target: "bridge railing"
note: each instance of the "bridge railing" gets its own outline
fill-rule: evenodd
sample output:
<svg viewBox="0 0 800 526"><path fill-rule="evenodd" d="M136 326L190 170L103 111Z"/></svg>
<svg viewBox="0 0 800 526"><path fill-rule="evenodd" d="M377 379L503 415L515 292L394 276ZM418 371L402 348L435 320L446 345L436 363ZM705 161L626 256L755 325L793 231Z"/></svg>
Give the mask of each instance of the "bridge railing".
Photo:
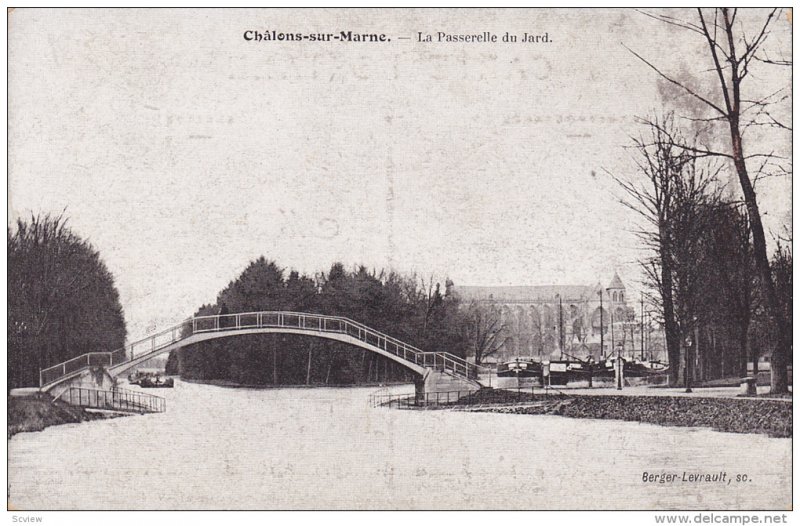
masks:
<svg viewBox="0 0 800 526"><path fill-rule="evenodd" d="M166 411L166 400L162 397L120 388L109 390L79 387L71 387L59 398L73 405L97 409L145 413L157 413Z"/></svg>
<svg viewBox="0 0 800 526"><path fill-rule="evenodd" d="M464 376L468 378L477 378L480 376L487 376L491 374L491 370L483 366L473 364L462 358L446 352L427 352L404 343L390 336L379 333L381 337L385 337L396 345L404 347L414 352L414 359L403 357L423 366L453 372L458 375ZM344 318L347 322L367 331L376 332L360 323Z"/></svg>
<svg viewBox="0 0 800 526"><path fill-rule="evenodd" d="M72 374L91 367L100 366L107 367L122 364L144 354L150 353L180 340L184 337L183 331L189 321L187 320L169 328L136 341L114 351L108 352L97 352L87 353L50 367L40 370L40 387L49 384Z"/></svg>
<svg viewBox="0 0 800 526"><path fill-rule="evenodd" d="M479 401L476 391L465 390L461 391L428 392L420 394L371 394L369 402L372 407L399 408L425 407L449 405L473 405L473 398Z"/></svg>
<svg viewBox="0 0 800 526"><path fill-rule="evenodd" d="M427 352L370 328L358 322L345 318L339 318L350 326L355 327L361 331L358 335L347 332L352 335L358 337L362 334L371 334L376 336L377 346L394 353L419 365L447 371L470 378L477 378L480 372L487 369L481 366L477 366L459 357L446 352ZM379 344L384 341L384 347ZM366 343L375 343L370 340ZM399 353L401 349L404 354Z"/></svg>
<svg viewBox="0 0 800 526"><path fill-rule="evenodd" d="M546 387L535 392L533 385L530 390L492 389L481 391L470 390L433 392L406 394L374 393L370 395L369 402L372 407L402 408L423 407L484 405L497 404L513 404L537 402L547 398L556 396L561 397L567 396L563 391Z"/></svg>
<svg viewBox="0 0 800 526"><path fill-rule="evenodd" d="M133 342L124 347L108 353L88 353L40 371L40 388L76 372L94 366L112 366L122 364L156 352L185 338L191 334L197 333L264 328L287 328L345 334L420 366L432 368L468 378L477 379L492 373L488 369L472 364L461 358L446 352L427 352L347 318L327 315L282 311L264 311L193 317L154 334Z"/></svg>
<svg viewBox="0 0 800 526"><path fill-rule="evenodd" d="M267 311L205 316L196 317L191 320L193 333L211 332L257 328L289 328L346 334L359 340L424 367L429 367L469 378L478 378L482 366L476 366L457 356L444 352L426 352L358 322L342 317L294 312Z"/></svg>
<svg viewBox="0 0 800 526"><path fill-rule="evenodd" d="M104 352L98 352L84 354L51 367L40 370L40 386L51 382L87 368L95 366L106 366L111 364L112 358L112 353Z"/></svg>
<svg viewBox="0 0 800 526"><path fill-rule="evenodd" d="M157 333L151 334L146 337L131 343L115 352L124 351L128 361L132 360L145 354L149 354L162 348L182 340L187 335L184 331L190 326L191 319L183 321Z"/></svg>

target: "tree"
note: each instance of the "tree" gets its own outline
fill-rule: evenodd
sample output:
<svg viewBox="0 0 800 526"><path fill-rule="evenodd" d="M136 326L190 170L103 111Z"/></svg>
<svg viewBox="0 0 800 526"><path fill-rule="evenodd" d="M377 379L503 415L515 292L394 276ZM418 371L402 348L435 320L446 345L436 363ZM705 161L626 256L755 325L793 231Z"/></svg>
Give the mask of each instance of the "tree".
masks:
<svg viewBox="0 0 800 526"><path fill-rule="evenodd" d="M503 343L499 338L506 326L501 320L499 313L492 309L473 300L467 308L467 317L466 330L468 343L474 355L475 365L481 365L484 359L495 354L501 348Z"/></svg>
<svg viewBox="0 0 800 526"><path fill-rule="evenodd" d="M696 272L696 263L700 250L698 241L705 224L703 209L713 174L698 167L697 156L681 146L685 141L675 126L673 114L644 122L649 134L632 140L638 156L634 159L637 169L634 175L624 178L612 176L626 194L621 202L643 219L643 226L635 232L649 252L641 261L647 282L657 292L666 334L671 384L676 386L680 381L678 366L681 362L681 343L694 327L699 277Z"/></svg>
<svg viewBox="0 0 800 526"><path fill-rule="evenodd" d="M775 282L771 273L764 228L754 185L755 179L776 156L772 153L746 153L743 139L744 131L751 125L765 124L790 130L791 126L774 116L768 108L775 103L774 95L756 96L743 96L744 81L749 77L779 12L776 8L768 11L765 19L748 35L741 19L737 25L738 9L715 8L712 16L702 9L697 9L697 21L686 21L663 15L654 17L666 23L677 26L699 35L708 49L709 63L718 83L714 92L705 93L667 74L637 53L631 52L650 67L661 77L704 105L711 114L702 121L712 124L724 124L729 140L727 151L720 151L688 144L679 145L686 150L699 155L723 157L734 164L752 231L755 266L763 289L768 310L775 320L778 333L777 344L772 352L771 367L771 391L775 393L788 393L787 363L791 354L791 326L781 309ZM762 163L752 176L747 163L757 161ZM764 115L768 120L764 124Z"/></svg>
<svg viewBox="0 0 800 526"><path fill-rule="evenodd" d="M279 268L276 263L261 256L249 264L236 280L230 282L228 286L219 293L217 300L217 306L225 305L231 313L253 311L282 310L286 303L285 285L283 274L283 269Z"/></svg>
<svg viewBox="0 0 800 526"><path fill-rule="evenodd" d="M441 294L438 282L431 295L429 295L424 305L426 313L425 330L421 343L423 348L436 352L446 352L465 359L468 345L468 340L464 328L468 322L466 314L462 308L460 298L453 291L452 283L448 278L445 282L451 284L446 290L445 295Z"/></svg>
<svg viewBox="0 0 800 526"><path fill-rule="evenodd" d="M778 248L774 254L771 263L772 276L778 292L777 299L780 315L774 319L774 323L783 323L788 325L778 328L780 333L791 333L792 329L791 324L792 315L793 283L793 259L791 245L778 241Z"/></svg>
<svg viewBox="0 0 800 526"><path fill-rule="evenodd" d="M704 295L708 300L706 306L707 324L722 320L724 325L729 325L738 347L738 372L741 377L747 376L748 346L748 336L753 314L757 306L757 284L750 224L746 211L742 211L735 203L721 203L709 211L714 216L710 222L712 226L704 232L704 239L712 264L704 276L706 284ZM758 349L754 347L753 362L756 368L758 363ZM725 376L724 361L719 376ZM733 323L726 324L723 320L729 320Z"/></svg>
<svg viewBox="0 0 800 526"><path fill-rule="evenodd" d="M327 273L321 272L313 279L293 270L284 279L285 271L274 262L261 257L251 263L219 293L215 305L204 305L195 315L216 314L224 304L232 314L265 310L285 310L347 317L420 348L463 355L466 346L463 340L463 314L459 308L459 299L446 291L443 296L439 286L426 287L413 276L402 276L393 272L371 270L362 265L347 271L342 263L334 263ZM391 360L377 354L348 352L348 345L308 336L278 334L229 337L220 341L202 342L176 354L181 374L200 379L225 379L240 383L300 384L331 383L347 384L367 381L408 380L409 372L396 368ZM325 358L318 358L322 351Z"/></svg>
<svg viewBox="0 0 800 526"><path fill-rule="evenodd" d="M76 235L68 226L65 216L35 215L26 220L18 219L14 229L9 228L7 234L8 274L8 388L39 385L39 370L88 352L109 352L124 347L126 331L124 318L113 276L90 243Z"/></svg>

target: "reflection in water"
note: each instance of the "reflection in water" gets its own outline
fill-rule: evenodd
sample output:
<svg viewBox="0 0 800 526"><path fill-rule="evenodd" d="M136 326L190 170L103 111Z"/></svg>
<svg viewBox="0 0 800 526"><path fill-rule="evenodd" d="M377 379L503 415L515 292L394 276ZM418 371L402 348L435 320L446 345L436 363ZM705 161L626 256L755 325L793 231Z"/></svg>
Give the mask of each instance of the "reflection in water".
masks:
<svg viewBox="0 0 800 526"><path fill-rule="evenodd" d="M177 382L175 388L157 392L167 398L167 413L52 427L42 432L18 434L9 441L9 503L19 509L463 509L671 509L788 509L791 504L791 440L623 422L444 411L412 411L369 408L368 397L376 388L236 389ZM643 472L748 474L751 482L727 485L716 483L643 483ZM412 386L391 388L396 392L413 392Z"/></svg>

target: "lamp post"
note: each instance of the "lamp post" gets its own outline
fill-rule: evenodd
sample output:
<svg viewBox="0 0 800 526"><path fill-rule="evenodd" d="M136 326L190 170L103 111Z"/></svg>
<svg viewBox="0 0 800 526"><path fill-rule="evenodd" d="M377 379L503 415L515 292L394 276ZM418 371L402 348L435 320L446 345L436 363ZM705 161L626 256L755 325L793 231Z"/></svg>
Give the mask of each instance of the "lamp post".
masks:
<svg viewBox="0 0 800 526"><path fill-rule="evenodd" d="M644 342L644 347L647 351L650 361L653 361L653 357L649 347L651 347L650 343L652 328L652 311L648 310L645 314L647 320L646 327L647 331L646 336Z"/></svg>
<svg viewBox="0 0 800 526"><path fill-rule="evenodd" d="M612 303L611 314L611 321L610 325L611 335L611 352L613 353L615 348L614 319L614 314L613 305Z"/></svg>
<svg viewBox="0 0 800 526"><path fill-rule="evenodd" d="M685 339L685 369L684 367L685 379L686 393L692 393L692 354L691 352L693 343L691 333L689 333Z"/></svg>
<svg viewBox="0 0 800 526"><path fill-rule="evenodd" d="M622 352L623 342L619 342L617 349L617 358L615 362L616 375L617 379L617 390L622 390L623 381L624 365L622 357Z"/></svg>
<svg viewBox="0 0 800 526"><path fill-rule="evenodd" d="M640 329L641 351L641 359L643 363L645 359L644 334L644 295L642 290L641 295L641 304L640 325Z"/></svg>
<svg viewBox="0 0 800 526"><path fill-rule="evenodd" d="M562 299L559 293L555 295L558 300L559 316L559 342L560 356L560 360L563 360L564 348L565 342L564 338L563 315L563 310Z"/></svg>
<svg viewBox="0 0 800 526"><path fill-rule="evenodd" d="M604 342L604 319L603 321L604 316L603 311L604 311L603 306L603 290L601 289L598 293L600 300L600 324L601 322L600 333L601 353L600 355L601 361L605 361Z"/></svg>

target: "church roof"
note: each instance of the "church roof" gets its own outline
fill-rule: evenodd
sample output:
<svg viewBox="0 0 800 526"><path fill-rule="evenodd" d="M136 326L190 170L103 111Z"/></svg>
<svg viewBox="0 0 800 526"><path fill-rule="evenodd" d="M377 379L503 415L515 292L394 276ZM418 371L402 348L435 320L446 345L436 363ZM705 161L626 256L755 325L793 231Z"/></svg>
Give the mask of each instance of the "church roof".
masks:
<svg viewBox="0 0 800 526"><path fill-rule="evenodd" d="M608 288L611 289L625 289L625 287L617 272L615 272L614 276Z"/></svg>
<svg viewBox="0 0 800 526"><path fill-rule="evenodd" d="M552 301L558 294L564 302L573 300L577 301L591 298L595 293L596 287L579 285L549 285L545 286L456 286L455 291L463 300L487 300L491 299L497 301L533 301L537 300Z"/></svg>

